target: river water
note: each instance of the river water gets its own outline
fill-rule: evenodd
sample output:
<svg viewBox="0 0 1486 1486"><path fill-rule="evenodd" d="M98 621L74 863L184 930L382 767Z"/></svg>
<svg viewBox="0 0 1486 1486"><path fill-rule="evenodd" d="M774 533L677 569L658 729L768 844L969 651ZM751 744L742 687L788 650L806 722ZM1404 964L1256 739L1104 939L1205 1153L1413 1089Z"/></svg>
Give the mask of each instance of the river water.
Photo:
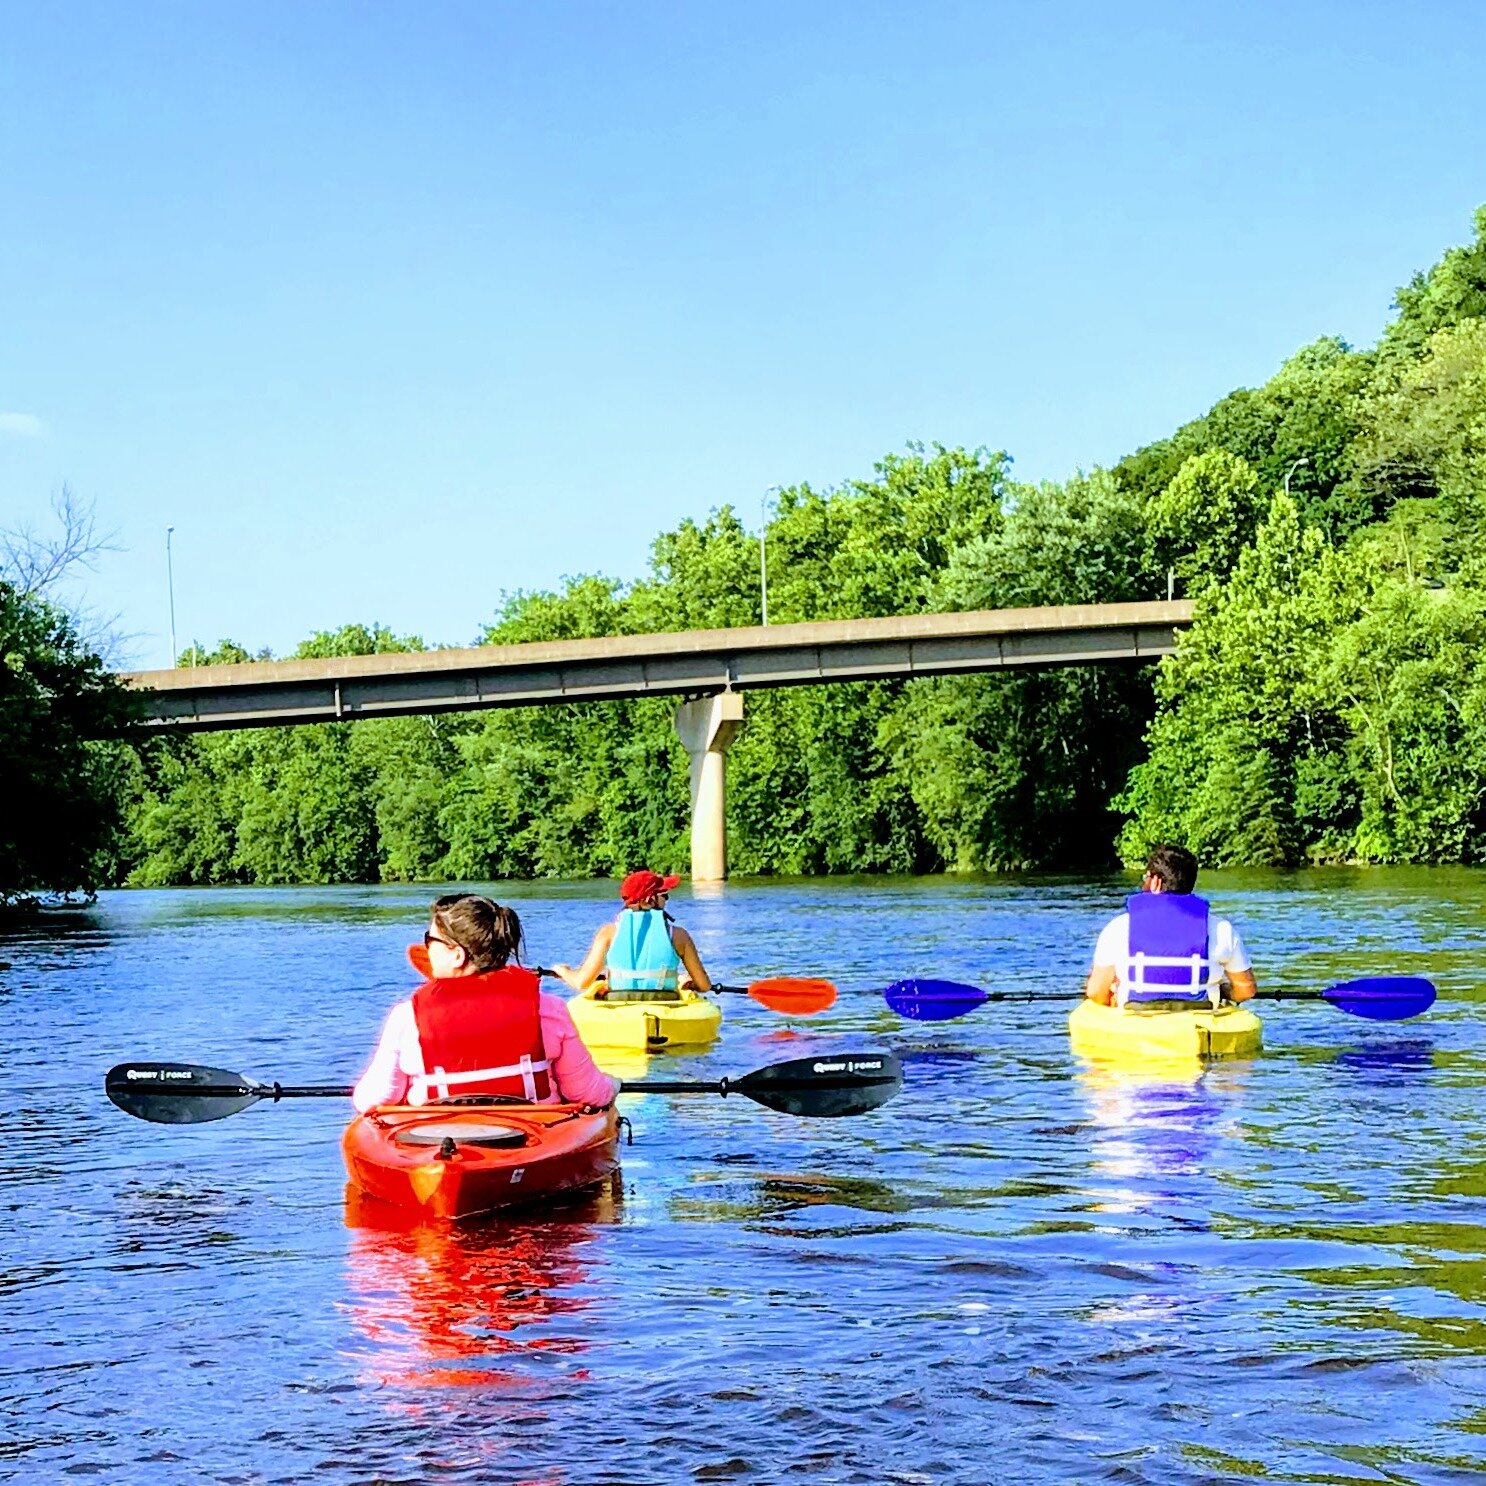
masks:
<svg viewBox="0 0 1486 1486"><path fill-rule="evenodd" d="M898 1100L860 1119L807 1122L735 1099L626 1096L635 1135L614 1188L561 1211L445 1230L380 1224L346 1196L338 1142L348 1108L330 1099L262 1106L215 1125L164 1128L131 1121L103 1098L103 1071L131 1056L201 1061L287 1082L351 1082L387 1010L413 983L401 950L422 931L431 890L403 888L108 893L92 910L0 936L8 1139L0 1150L0 1481L420 1483L820 1482L1171 1481L1437 1482L1474 1479L1486 1463L1486 873L1339 871L1208 876L1202 887L1241 926L1262 985L1312 989L1366 973L1428 973L1441 1003L1414 1023L1369 1024L1316 1004L1270 1006L1261 1058L1156 1076L1089 1069L1069 1054L1062 1005L1015 1004L936 1026L898 1021L872 989L911 973L1006 989L1076 989L1097 930L1128 888L1116 879L819 881L741 884L672 901L713 971L734 982L769 973L825 974L843 988L833 1012L793 1025L743 998L729 998L721 1041L706 1053L651 1061L664 1076L735 1073L828 1044L899 1051L907 1080ZM525 884L495 889L522 912L532 962L577 958L612 903L608 884Z"/></svg>

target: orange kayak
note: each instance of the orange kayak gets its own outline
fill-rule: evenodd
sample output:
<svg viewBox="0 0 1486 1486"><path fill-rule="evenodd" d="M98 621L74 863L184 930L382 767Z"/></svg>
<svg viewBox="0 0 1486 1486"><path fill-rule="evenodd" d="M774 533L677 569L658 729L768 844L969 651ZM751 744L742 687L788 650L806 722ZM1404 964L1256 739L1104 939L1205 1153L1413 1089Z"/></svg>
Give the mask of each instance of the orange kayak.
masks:
<svg viewBox="0 0 1486 1486"><path fill-rule="evenodd" d="M618 1167L618 1117L613 1108L597 1111L573 1104L386 1107L358 1116L345 1131L343 1152L350 1181L365 1194L433 1219L458 1219L512 1206L538 1203L599 1183Z"/></svg>

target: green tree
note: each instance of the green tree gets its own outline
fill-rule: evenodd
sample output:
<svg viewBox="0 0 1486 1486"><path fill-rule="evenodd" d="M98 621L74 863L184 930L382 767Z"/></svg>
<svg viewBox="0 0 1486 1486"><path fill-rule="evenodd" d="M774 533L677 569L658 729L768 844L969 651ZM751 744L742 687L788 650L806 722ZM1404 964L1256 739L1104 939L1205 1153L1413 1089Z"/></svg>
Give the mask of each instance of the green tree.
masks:
<svg viewBox="0 0 1486 1486"><path fill-rule="evenodd" d="M1366 419L1360 402L1374 362L1372 354L1357 352L1337 337L1324 337L1294 354L1262 388L1236 390L1176 433L1121 460L1113 470L1121 486L1147 501L1155 500L1192 456L1219 450L1245 461L1266 492L1284 488L1287 478L1303 518L1338 539L1381 514L1349 480L1348 450Z"/></svg>
<svg viewBox="0 0 1486 1486"><path fill-rule="evenodd" d="M266 883L374 881L383 875L410 876L427 867L438 843L436 810L428 822L410 812L408 785L428 803L428 750L419 746L419 719L400 719L217 733L154 741L141 751L138 781L129 807L135 859L131 880L141 885L240 881ZM382 626L350 625L316 634L297 648L298 659L422 649L417 638L399 638ZM228 642L194 655L197 664L234 663L250 658L242 646Z"/></svg>
<svg viewBox="0 0 1486 1486"><path fill-rule="evenodd" d="M1338 753L1345 749L1346 729L1322 674L1336 632L1359 615L1365 596L1354 569L1330 547L1320 529L1302 524L1296 502L1281 494L1227 584L1203 589L1192 628L1181 638L1177 654L1162 662L1156 686L1158 710L1146 736L1147 758L1136 766L1116 806L1131 816L1119 838L1125 860L1138 863L1155 840L1182 840L1211 865L1241 862L1275 865L1303 861L1310 846L1345 855L1355 823L1355 801L1345 788L1326 790L1322 782L1336 775Z"/></svg>
<svg viewBox="0 0 1486 1486"><path fill-rule="evenodd" d="M1389 862L1479 862L1486 859L1486 596L1480 592L1440 593L1395 579L1380 583L1365 613L1338 635L1319 680L1341 702L1344 717L1351 726L1350 761L1361 792L1361 811L1352 854L1362 860Z"/></svg>
<svg viewBox="0 0 1486 1486"><path fill-rule="evenodd" d="M1448 249L1439 263L1425 273L1416 273L1409 284L1397 290L1395 301L1399 312L1386 331L1380 348L1387 357L1406 357L1418 354L1432 337L1444 328L1461 325L1469 320L1486 318L1486 204L1474 212L1474 240L1468 244Z"/></svg>
<svg viewBox="0 0 1486 1486"><path fill-rule="evenodd" d="M1441 497L1439 516L1453 532L1457 559L1478 571L1486 544L1486 319L1473 319L1439 329L1423 344L1414 360L1393 359L1384 363L1369 390L1367 431L1354 444L1351 456L1356 481L1384 509L1400 499Z"/></svg>
<svg viewBox="0 0 1486 1486"><path fill-rule="evenodd" d="M38 891L91 891L112 879L117 871L128 757L118 739L129 731L135 714L134 702L79 635L68 614L38 594L0 580L0 792L7 804L0 812L0 906Z"/></svg>
<svg viewBox="0 0 1486 1486"><path fill-rule="evenodd" d="M950 551L939 588L950 609L1032 607L1055 604L1123 602L1164 597L1164 569L1146 560L1146 520L1141 500L1106 471L1098 470L1063 483L1009 484L991 518L971 526Z"/></svg>
<svg viewBox="0 0 1486 1486"><path fill-rule="evenodd" d="M1223 581L1236 563L1266 511L1269 496L1261 490L1258 477L1243 459L1219 449L1189 456L1168 485L1151 500L1147 513L1150 564L1158 570L1170 567L1178 579L1183 593L1194 594Z"/></svg>

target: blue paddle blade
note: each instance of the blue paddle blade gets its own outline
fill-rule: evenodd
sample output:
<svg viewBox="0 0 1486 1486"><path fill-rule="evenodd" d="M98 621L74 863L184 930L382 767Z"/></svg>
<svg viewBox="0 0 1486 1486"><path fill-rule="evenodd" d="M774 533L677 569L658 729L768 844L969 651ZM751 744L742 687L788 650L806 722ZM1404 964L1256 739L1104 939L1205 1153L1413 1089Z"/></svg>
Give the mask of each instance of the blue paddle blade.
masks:
<svg viewBox="0 0 1486 1486"><path fill-rule="evenodd" d="M1436 988L1427 978L1414 976L1362 978L1328 988L1321 994L1327 1002L1350 1014L1372 1020L1393 1021L1407 1019L1427 1011L1436 1001Z"/></svg>
<svg viewBox="0 0 1486 1486"><path fill-rule="evenodd" d="M990 999L984 991L966 984L934 979L907 979L896 982L885 988L883 993L888 1007L901 1016L918 1021L943 1021L953 1019L972 1011Z"/></svg>

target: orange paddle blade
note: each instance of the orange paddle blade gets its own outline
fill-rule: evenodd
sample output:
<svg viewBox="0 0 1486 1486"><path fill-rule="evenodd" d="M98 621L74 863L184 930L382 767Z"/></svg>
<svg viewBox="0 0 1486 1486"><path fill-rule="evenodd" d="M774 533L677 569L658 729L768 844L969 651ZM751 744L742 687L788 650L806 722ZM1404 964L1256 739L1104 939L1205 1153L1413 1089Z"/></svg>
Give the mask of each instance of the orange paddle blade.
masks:
<svg viewBox="0 0 1486 1486"><path fill-rule="evenodd" d="M416 943L408 946L406 952L409 963L416 972L426 979L432 979L431 964L427 947L421 943Z"/></svg>
<svg viewBox="0 0 1486 1486"><path fill-rule="evenodd" d="M747 987L748 995L757 1002L772 1010L791 1015L809 1015L829 1009L837 1000L837 987L828 980L813 978L772 977L753 981Z"/></svg>

